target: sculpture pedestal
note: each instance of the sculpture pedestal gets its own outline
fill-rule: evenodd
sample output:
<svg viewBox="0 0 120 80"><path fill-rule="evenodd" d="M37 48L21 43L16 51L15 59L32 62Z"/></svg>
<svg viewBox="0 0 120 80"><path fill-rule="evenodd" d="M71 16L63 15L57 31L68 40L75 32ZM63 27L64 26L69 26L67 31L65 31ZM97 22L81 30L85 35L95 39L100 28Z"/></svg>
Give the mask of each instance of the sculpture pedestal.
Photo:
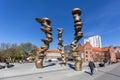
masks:
<svg viewBox="0 0 120 80"><path fill-rule="evenodd" d="M82 69L82 59L78 56L76 57L75 70L77 71L81 71Z"/></svg>
<svg viewBox="0 0 120 80"><path fill-rule="evenodd" d="M60 63L61 66L66 66L66 63Z"/></svg>
<svg viewBox="0 0 120 80"><path fill-rule="evenodd" d="M35 62L36 68L43 68L43 59L40 59Z"/></svg>

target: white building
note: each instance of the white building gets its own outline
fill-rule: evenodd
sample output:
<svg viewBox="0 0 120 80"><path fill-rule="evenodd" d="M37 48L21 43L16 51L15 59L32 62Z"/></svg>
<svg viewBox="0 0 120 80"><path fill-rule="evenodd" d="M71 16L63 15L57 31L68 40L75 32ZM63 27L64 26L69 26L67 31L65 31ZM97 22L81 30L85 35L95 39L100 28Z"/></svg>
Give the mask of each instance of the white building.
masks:
<svg viewBox="0 0 120 80"><path fill-rule="evenodd" d="M84 39L84 45L86 42L90 42L90 43L92 46L93 47L101 48L102 44L101 46L101 37L98 35L94 35L96 36L91 36Z"/></svg>

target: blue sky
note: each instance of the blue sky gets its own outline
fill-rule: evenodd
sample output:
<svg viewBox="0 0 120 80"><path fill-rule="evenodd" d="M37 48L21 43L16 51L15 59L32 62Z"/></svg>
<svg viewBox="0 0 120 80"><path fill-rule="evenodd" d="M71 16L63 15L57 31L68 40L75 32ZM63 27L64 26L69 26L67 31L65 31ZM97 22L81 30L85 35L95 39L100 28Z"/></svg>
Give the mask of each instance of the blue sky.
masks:
<svg viewBox="0 0 120 80"><path fill-rule="evenodd" d="M57 49L58 40L57 39L57 35L58 33L57 28L64 28L63 37L63 44L69 44L73 41L74 37L74 22L73 17L71 13L74 7L75 8L79 8L82 10L81 19L81 20L83 23L82 31L84 36L79 42L79 43L83 44L83 42L84 38L93 35L100 35L102 39L102 46L104 47L112 45L115 46L120 46L120 36L119 38L120 32L120 0L0 0L0 43L2 42L15 43L19 44L23 42L30 42L40 47L44 43L40 40L47 37L45 35L40 29L41 25L36 22L35 19L36 17L40 18L47 17L51 20L51 26L53 29L52 34L53 32L53 38L54 38L52 43L50 43L50 48L53 49Z"/></svg>

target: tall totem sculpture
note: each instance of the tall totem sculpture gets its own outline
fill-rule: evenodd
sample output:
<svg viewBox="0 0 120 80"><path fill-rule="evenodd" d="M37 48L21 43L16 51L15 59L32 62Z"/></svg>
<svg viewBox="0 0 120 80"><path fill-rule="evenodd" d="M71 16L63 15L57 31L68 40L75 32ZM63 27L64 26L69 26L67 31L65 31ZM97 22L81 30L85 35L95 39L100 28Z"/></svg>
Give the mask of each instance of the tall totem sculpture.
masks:
<svg viewBox="0 0 120 80"><path fill-rule="evenodd" d="M77 42L81 39L83 35L81 31L80 33L82 27L82 23L80 18L81 12L82 11L78 8L74 8L72 12L72 13L74 20L74 25L75 35L74 33L75 37L74 40L70 45L72 49L72 53L74 58L75 58L76 62L75 63L75 69L76 71L80 71L82 67L82 60L80 56L78 55L78 51L76 46Z"/></svg>
<svg viewBox="0 0 120 80"><path fill-rule="evenodd" d="M61 66L65 66L66 64L66 58L63 48L63 43L62 45L63 41L62 37L63 29L64 28L57 28L58 32L58 42L59 40L58 45L59 52L60 51L62 52L60 53L62 58L62 61Z"/></svg>
<svg viewBox="0 0 120 80"><path fill-rule="evenodd" d="M38 68L42 68L43 66L43 61L46 50L50 49L49 48L49 43L52 42L53 38L52 37L52 29L50 25L51 23L51 21L47 18L39 19L41 18L36 18L36 21L42 25L43 26L45 27L41 28L40 28L45 34L47 39L40 39L45 43L43 44L45 45L41 46L41 50L40 51L37 55L38 59L36 62L36 67Z"/></svg>

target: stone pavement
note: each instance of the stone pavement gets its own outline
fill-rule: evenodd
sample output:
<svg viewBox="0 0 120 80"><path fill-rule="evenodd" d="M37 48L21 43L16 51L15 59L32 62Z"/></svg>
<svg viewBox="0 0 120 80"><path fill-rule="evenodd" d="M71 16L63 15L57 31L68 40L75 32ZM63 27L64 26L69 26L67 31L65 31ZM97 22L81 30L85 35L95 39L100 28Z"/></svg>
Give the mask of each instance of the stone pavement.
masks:
<svg viewBox="0 0 120 80"><path fill-rule="evenodd" d="M15 67L12 68L0 69L0 80L102 80L100 79L105 80L120 80L120 63L113 64L108 66L108 65L104 67L100 68L96 68L98 69L93 76L90 76L89 74L89 70L87 66L88 63L84 63L83 66L83 67L82 71L76 71L71 68L70 65L74 63L68 63L66 66L62 67L57 63L56 64L54 63L45 64L44 68L42 69L38 69L36 68L34 63L28 63L20 64L14 63ZM96 65L98 65L97 62Z"/></svg>
<svg viewBox="0 0 120 80"><path fill-rule="evenodd" d="M79 76L83 78L80 80L85 80L83 79L88 80L120 80L120 63L115 63L117 64L111 64L111 65L99 68L98 69L97 73L96 71L95 74L92 76L91 76L88 74L84 73ZM78 78L76 77L74 76L74 78ZM77 80L79 79L74 79Z"/></svg>

